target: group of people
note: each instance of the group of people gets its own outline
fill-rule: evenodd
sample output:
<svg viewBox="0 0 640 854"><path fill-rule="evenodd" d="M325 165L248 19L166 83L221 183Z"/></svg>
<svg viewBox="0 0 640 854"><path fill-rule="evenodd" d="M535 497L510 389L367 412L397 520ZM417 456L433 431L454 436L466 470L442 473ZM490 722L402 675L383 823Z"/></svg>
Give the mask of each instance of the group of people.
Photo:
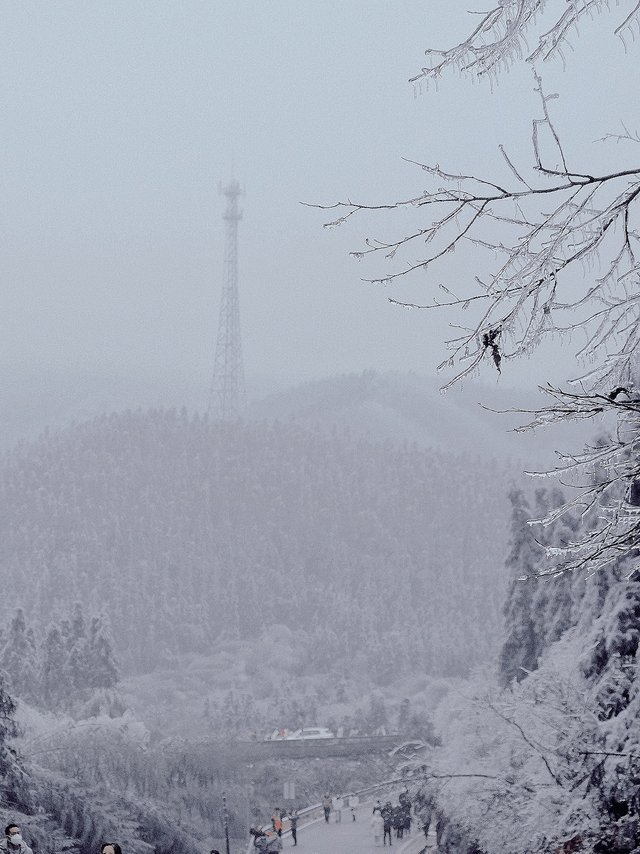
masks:
<svg viewBox="0 0 640 854"><path fill-rule="evenodd" d="M5 828L4 838L0 840L0 854L33 854L32 850L23 839L20 825L14 822L10 822ZM100 854L122 854L121 848L118 843L106 842L101 845Z"/></svg>
<svg viewBox="0 0 640 854"><path fill-rule="evenodd" d="M298 811L294 809L288 812L280 808L276 808L273 812L270 827L251 827L249 831L258 854L277 854L281 851L283 846L281 837L287 821L290 832L293 846L297 846L297 833L299 817ZM342 821L342 813L347 809L352 821L356 821L359 798L354 794L333 797L326 793L322 799L322 804L325 822L329 822L332 813L336 822Z"/></svg>
<svg viewBox="0 0 640 854"><path fill-rule="evenodd" d="M403 839L405 834L410 834L412 821L411 809L412 805L408 792L405 791L399 794L398 803L394 806L391 801L387 801L383 804L379 799L374 806L371 822L371 828L373 832L375 845L379 847L381 838L385 847L388 842L392 847L392 834L394 830L396 839Z"/></svg>
<svg viewBox="0 0 640 854"><path fill-rule="evenodd" d="M399 803L394 807L389 800L383 805L379 800L374 807L371 824L374 834L375 845L379 845L381 836L385 846L388 839L392 845L392 830L396 830L396 838L401 839L405 833L409 833L411 826L411 801L407 791L399 795ZM280 808L275 808L271 818L271 826L266 829L252 827L249 832L253 836L254 846L258 854L279 854L283 847L281 839L285 820L288 820L293 846L297 846L298 811L294 809L288 812ZM322 800L325 821L328 822L332 811L336 822L341 822L343 809L348 808L352 821L356 821L356 814L358 799L356 795L330 797L327 793ZM19 824L12 822L5 829L5 836L0 841L0 854L33 854L32 849L24 842ZM101 846L100 854L123 854L118 843L106 842ZM416 813L423 822L426 804L420 803L417 797L416 802ZM425 829L425 836L428 832L430 814ZM219 854L218 850L212 850L209 854Z"/></svg>
<svg viewBox="0 0 640 854"><path fill-rule="evenodd" d="M374 844L386 846L387 841L391 847L394 833L396 839L400 840L410 833L413 819L417 820L426 837L428 835L431 818L431 806L421 792L417 793L413 804L407 789L398 795L398 802L394 806L390 800L383 803L379 800L374 804L371 825L374 836ZM251 828L250 832L254 839L254 846L260 854L278 854L282 849L282 840L283 820L288 818L293 845L297 845L298 812L294 810L287 815L283 810L277 809L273 812L270 829ZM349 810L352 821L356 821L357 809L359 802L357 795L333 796L325 794L321 800L325 822L329 823L332 814L336 823L342 821L342 814L345 809Z"/></svg>
<svg viewBox="0 0 640 854"><path fill-rule="evenodd" d="M297 846L297 830L299 817L298 812L295 808L288 813L280 808L275 808L271 818L271 827L266 829L252 827L249 832L254 837L254 846L260 854L276 854L283 849L281 837L284 827L284 821L288 820L293 846Z"/></svg>
<svg viewBox="0 0 640 854"><path fill-rule="evenodd" d="M278 854L283 848L281 836L274 828L261 829L252 827L249 832L253 837L253 843L256 850L261 854Z"/></svg>

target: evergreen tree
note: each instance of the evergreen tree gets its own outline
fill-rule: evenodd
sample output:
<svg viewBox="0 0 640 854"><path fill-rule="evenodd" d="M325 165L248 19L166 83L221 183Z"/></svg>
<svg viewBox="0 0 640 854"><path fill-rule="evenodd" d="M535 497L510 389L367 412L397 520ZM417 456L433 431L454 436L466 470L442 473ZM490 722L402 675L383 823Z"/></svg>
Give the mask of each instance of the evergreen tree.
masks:
<svg viewBox="0 0 640 854"><path fill-rule="evenodd" d="M7 691L3 676L0 673L0 773L2 770L2 759L6 746L7 740L18 736L18 727L15 721L15 716L16 706L14 701Z"/></svg>
<svg viewBox="0 0 640 854"><path fill-rule="evenodd" d="M74 688L77 693L82 693L92 684L93 670L93 664L90 646L86 634L85 622L81 603L75 602L70 622L70 646L68 662L69 675Z"/></svg>
<svg viewBox="0 0 640 854"><path fill-rule="evenodd" d="M84 616L82 606L80 602L76 601L73 607L70 623L71 637L71 641L72 645L80 639L86 638L86 630Z"/></svg>
<svg viewBox="0 0 640 854"><path fill-rule="evenodd" d="M8 745L9 740L16 737L19 733L19 728L15 720L16 704L8 692L5 683L4 677L0 672L0 804L23 804L28 801L29 795L24 773L16 761L15 754Z"/></svg>
<svg viewBox="0 0 640 854"><path fill-rule="evenodd" d="M398 716L398 730L401 734L407 732L407 728L410 715L411 707L410 699L405 697L400 704Z"/></svg>
<svg viewBox="0 0 640 854"><path fill-rule="evenodd" d="M60 628L53 623L49 628L42 646L41 655L41 685L42 699L46 708L53 710L69 707L73 697L73 686L69 676L68 665L68 653Z"/></svg>
<svg viewBox="0 0 640 854"><path fill-rule="evenodd" d="M537 642L531 604L537 583L536 574L544 553L542 548L535 540L534 535L528 521L531 517L530 507L521 490L512 490L509 496L512 506L511 548L505 564L511 578L508 594L504 609L505 625L505 639L501 650L499 662L499 673L501 681L505 686L514 679L519 681L537 667Z"/></svg>
<svg viewBox="0 0 640 854"><path fill-rule="evenodd" d="M23 609L18 607L11 622L0 662L0 666L5 670L9 677L13 691L16 696L32 702L38 697L38 674L37 657L33 632L27 626Z"/></svg>
<svg viewBox="0 0 640 854"><path fill-rule="evenodd" d="M91 669L89 687L102 688L113 688L119 680L119 671L111 638L111 629L109 619L105 614L92 617L89 634L89 658Z"/></svg>

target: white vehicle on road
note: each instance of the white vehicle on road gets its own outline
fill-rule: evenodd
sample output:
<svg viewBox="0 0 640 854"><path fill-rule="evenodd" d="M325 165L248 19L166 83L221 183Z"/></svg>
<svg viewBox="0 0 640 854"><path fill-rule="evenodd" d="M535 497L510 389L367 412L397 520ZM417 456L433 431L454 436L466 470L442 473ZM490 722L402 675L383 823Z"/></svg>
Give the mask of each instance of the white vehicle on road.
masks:
<svg viewBox="0 0 640 854"><path fill-rule="evenodd" d="M292 737L292 733L285 729L277 729L264 737L264 741L273 741L286 740Z"/></svg>
<svg viewBox="0 0 640 854"><path fill-rule="evenodd" d="M300 740L323 739L331 739L336 737L328 728L320 727L311 727L297 730L288 736L288 740Z"/></svg>

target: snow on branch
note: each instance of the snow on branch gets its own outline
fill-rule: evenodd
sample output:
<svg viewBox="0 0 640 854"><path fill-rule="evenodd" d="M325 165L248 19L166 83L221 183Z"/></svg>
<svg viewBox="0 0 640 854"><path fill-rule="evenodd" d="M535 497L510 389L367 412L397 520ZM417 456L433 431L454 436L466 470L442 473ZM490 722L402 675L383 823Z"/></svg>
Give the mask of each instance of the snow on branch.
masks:
<svg viewBox="0 0 640 854"><path fill-rule="evenodd" d="M575 382L578 392L546 387L553 403L533 413L533 420L522 429L564 421L611 417L618 422L615 437L579 455L561 455L555 474L579 488L567 505L544 522L553 521L561 512L576 511L589 523L584 538L551 553L550 575L575 568L593 571L607 566L640 545L640 473L637 442L640 403L640 162L621 169L597 169L572 162L554 125L551 103L557 96L546 92L539 74L533 75L542 110L531 126L531 161L528 170L500 145L508 171L506 179L464 173L434 164L413 162L428 177L426 190L385 205L350 200L321 208L338 213L326 227L337 226L356 216L372 212L415 211L420 222L392 240L369 238L352 256L381 258L392 268L382 276L364 280L377 284L392 284L420 274L433 294L422 302L390 298L391 303L409 308L446 310L453 315L452 336L444 342L448 355L437 368L449 372L444 391L488 362L497 372L507 372L510 359L530 355L546 337L578 341L574 355L585 371ZM469 38L447 51L427 51L433 62L414 79L435 79L451 66L477 77L494 71L519 56L532 62L555 55L582 18L608 9L606 1L504 0L484 14ZM461 253L474 274L462 273L453 287L435 279L456 251ZM619 35L633 25L640 26L640 2L632 2L615 28ZM530 50L525 41L537 18L557 12ZM623 126L623 133L607 139L637 143L640 138Z"/></svg>
<svg viewBox="0 0 640 854"><path fill-rule="evenodd" d="M450 49L443 50L429 49L425 52L427 63L410 81L415 84L434 82L446 72L452 70L475 77L493 76L519 59L531 62L546 61L556 56L562 56L562 51L583 20L610 9L607 0L568 0L562 3L555 0L502 0L488 12L480 13L480 22L466 39ZM630 32L640 13L640 2L623 4L629 7L613 30L621 39ZM548 14L552 23L540 33L533 32L538 21L546 20ZM535 46L530 47L528 39L533 36Z"/></svg>
<svg viewBox="0 0 640 854"><path fill-rule="evenodd" d="M457 249L472 249L477 269L489 269L488 275L463 283L459 295L445 288L451 299L442 302L437 295L420 308L481 308L473 320L445 344L452 354L438 367L455 369L445 389L474 370L487 355L499 371L503 360L530 353L546 334L569 337L578 332L585 342L577 355L586 362L597 362L595 381L603 387L620 383L640 342L640 235L637 229L640 216L640 163L627 169L608 172L574 168L568 162L547 106L552 97L544 92L541 79L535 77L543 111L532 127L533 176L527 179L502 148L513 178L509 183L447 171L438 165L418 164L429 176L433 185L419 195L385 205L372 205L351 201L318 208L340 210L340 216L326 225L337 226L354 215L369 211L415 208L430 221L392 241L367 238L363 249L352 256L382 255L389 262L411 254L411 260L368 282L388 284L418 271L430 274ZM552 155L543 153L542 134L551 141ZM396 304L418 307L393 298Z"/></svg>
<svg viewBox="0 0 640 854"><path fill-rule="evenodd" d="M566 391L549 385L540 388L553 402L537 411L527 413L534 416L530 423L515 429L524 430L559 422L610 416L615 428L612 436L603 438L577 454L558 454L558 464L553 472L527 472L534 477L558 476L565 485L575 487L572 497L564 504L551 510L546 516L533 522L548 526L568 512L579 515L583 523L581 537L560 547L545 546L549 564L540 574L554 576L566 571L583 570L593 573L617 562L638 547L640 540L640 454L640 396L631 381L625 386L619 385L607 393Z"/></svg>

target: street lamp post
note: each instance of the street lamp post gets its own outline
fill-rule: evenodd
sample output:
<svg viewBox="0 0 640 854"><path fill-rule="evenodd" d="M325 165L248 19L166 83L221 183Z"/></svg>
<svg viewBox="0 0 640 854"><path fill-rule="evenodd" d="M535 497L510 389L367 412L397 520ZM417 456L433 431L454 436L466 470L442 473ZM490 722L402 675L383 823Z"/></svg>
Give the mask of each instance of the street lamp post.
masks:
<svg viewBox="0 0 640 854"><path fill-rule="evenodd" d="M230 854L229 826L228 817L227 807L226 802L226 793L223 792L222 798L223 804L223 820L224 824L225 838L226 854Z"/></svg>

